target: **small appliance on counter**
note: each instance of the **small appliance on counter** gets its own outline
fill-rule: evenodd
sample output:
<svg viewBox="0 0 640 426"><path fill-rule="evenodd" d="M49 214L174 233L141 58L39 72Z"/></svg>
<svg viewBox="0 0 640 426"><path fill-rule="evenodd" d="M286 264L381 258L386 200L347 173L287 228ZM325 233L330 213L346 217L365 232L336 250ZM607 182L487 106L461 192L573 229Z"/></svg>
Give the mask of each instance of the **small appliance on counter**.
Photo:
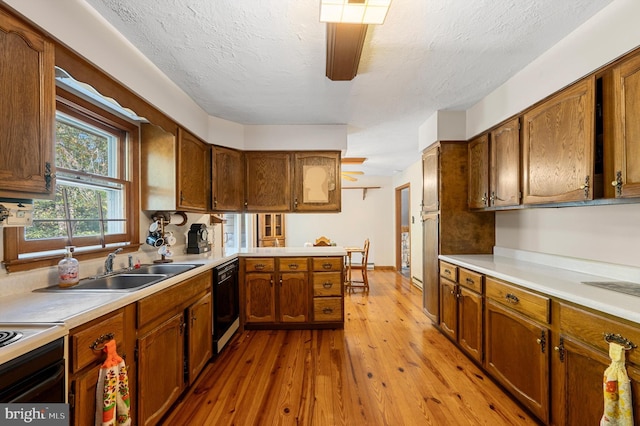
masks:
<svg viewBox="0 0 640 426"><path fill-rule="evenodd" d="M195 223L190 226L187 237L187 254L197 254L209 252L211 250L211 246L208 241L208 232L207 228L205 224Z"/></svg>

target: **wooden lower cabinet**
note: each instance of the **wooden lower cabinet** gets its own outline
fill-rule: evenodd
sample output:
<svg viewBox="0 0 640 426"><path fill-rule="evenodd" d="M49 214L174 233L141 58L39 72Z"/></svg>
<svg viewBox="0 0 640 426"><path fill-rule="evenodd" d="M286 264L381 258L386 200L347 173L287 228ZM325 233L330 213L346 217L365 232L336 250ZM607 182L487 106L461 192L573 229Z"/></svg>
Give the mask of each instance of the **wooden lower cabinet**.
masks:
<svg viewBox="0 0 640 426"><path fill-rule="evenodd" d="M482 341L483 312L482 275L466 270L444 262L440 262L440 330L458 344L460 348L479 363L481 363L483 354Z"/></svg>
<svg viewBox="0 0 640 426"><path fill-rule="evenodd" d="M185 386L184 377L184 329L185 325L183 312L170 318L138 339L139 374L138 378L139 388L138 404L139 408L139 425L153 425L158 423L161 418L178 398Z"/></svg>
<svg viewBox="0 0 640 426"><path fill-rule="evenodd" d="M213 300L211 291L203 296L191 306L187 309L188 331L188 364L189 372L188 381L189 385L193 384L195 380L213 355L213 343L212 339L213 333L212 327L213 305Z"/></svg>
<svg viewBox="0 0 640 426"><path fill-rule="evenodd" d="M343 277L342 273L343 261L342 257L278 257L276 258L241 258L241 270L243 274L241 294L242 317L247 328L272 328L305 327L311 325L319 326L332 323L343 324Z"/></svg>
<svg viewBox="0 0 640 426"><path fill-rule="evenodd" d="M486 302L485 331L485 369L522 403L526 406L540 419L547 424L549 420L549 360L548 347L549 329L545 326L538 323L488 298Z"/></svg>
<svg viewBox="0 0 640 426"><path fill-rule="evenodd" d="M212 351L212 295L212 273L209 271L190 278L142 299L137 302L138 338L137 344L138 354L138 425L154 425L158 423L184 391L194 380L210 359Z"/></svg>
<svg viewBox="0 0 640 426"><path fill-rule="evenodd" d="M124 358L128 367L129 381L129 392L132 403L131 415L135 420L136 382L136 364L134 358L135 334L135 303L70 330L69 341L69 388L70 424L76 426L83 426L89 424L94 424L96 409L96 388L98 380L98 371L105 359L105 355L102 349L103 343L109 340L109 336L116 340L118 354Z"/></svg>
<svg viewBox="0 0 640 426"><path fill-rule="evenodd" d="M307 272L281 272L279 279L279 314L278 318L281 323L302 323L310 321L309 320L308 276Z"/></svg>

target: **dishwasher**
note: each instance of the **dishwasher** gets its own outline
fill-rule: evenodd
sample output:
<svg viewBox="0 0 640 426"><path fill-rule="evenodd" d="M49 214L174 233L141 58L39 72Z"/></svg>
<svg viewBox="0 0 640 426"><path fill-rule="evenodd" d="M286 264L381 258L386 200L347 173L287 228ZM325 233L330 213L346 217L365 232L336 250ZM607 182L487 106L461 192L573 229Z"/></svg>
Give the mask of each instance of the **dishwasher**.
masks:
<svg viewBox="0 0 640 426"><path fill-rule="evenodd" d="M213 300L212 306L214 307L213 318L213 350L215 354L220 353L239 327L239 306L238 259L220 265L214 268L214 277Z"/></svg>

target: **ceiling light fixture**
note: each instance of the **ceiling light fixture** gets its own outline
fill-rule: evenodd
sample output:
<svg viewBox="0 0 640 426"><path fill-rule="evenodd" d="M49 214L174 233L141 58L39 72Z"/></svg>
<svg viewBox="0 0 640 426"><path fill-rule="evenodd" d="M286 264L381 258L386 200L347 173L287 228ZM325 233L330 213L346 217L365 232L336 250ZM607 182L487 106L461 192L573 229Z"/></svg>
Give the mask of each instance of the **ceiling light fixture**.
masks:
<svg viewBox="0 0 640 426"><path fill-rule="evenodd" d="M321 0L320 5L320 21L330 23L374 24L383 24L390 6L391 0Z"/></svg>

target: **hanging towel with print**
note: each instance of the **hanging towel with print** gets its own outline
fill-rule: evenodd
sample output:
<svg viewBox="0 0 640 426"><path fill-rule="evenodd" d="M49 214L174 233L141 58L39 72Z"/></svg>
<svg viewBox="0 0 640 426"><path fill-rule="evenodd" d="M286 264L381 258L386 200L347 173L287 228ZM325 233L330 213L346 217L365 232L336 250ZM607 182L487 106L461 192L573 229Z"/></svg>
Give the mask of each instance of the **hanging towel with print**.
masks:
<svg viewBox="0 0 640 426"><path fill-rule="evenodd" d="M127 370L124 360L116 353L116 344L115 340L109 340L102 351L106 352L107 356L105 361L100 369L96 393L96 426L131 426L130 409L130 400Z"/></svg>
<svg viewBox="0 0 640 426"><path fill-rule="evenodd" d="M624 347L617 343L609 342L609 355L612 361L609 367L605 370L603 382L604 400L604 413L600 422L600 426L633 426L633 411L630 381L625 368L625 352Z"/></svg>

